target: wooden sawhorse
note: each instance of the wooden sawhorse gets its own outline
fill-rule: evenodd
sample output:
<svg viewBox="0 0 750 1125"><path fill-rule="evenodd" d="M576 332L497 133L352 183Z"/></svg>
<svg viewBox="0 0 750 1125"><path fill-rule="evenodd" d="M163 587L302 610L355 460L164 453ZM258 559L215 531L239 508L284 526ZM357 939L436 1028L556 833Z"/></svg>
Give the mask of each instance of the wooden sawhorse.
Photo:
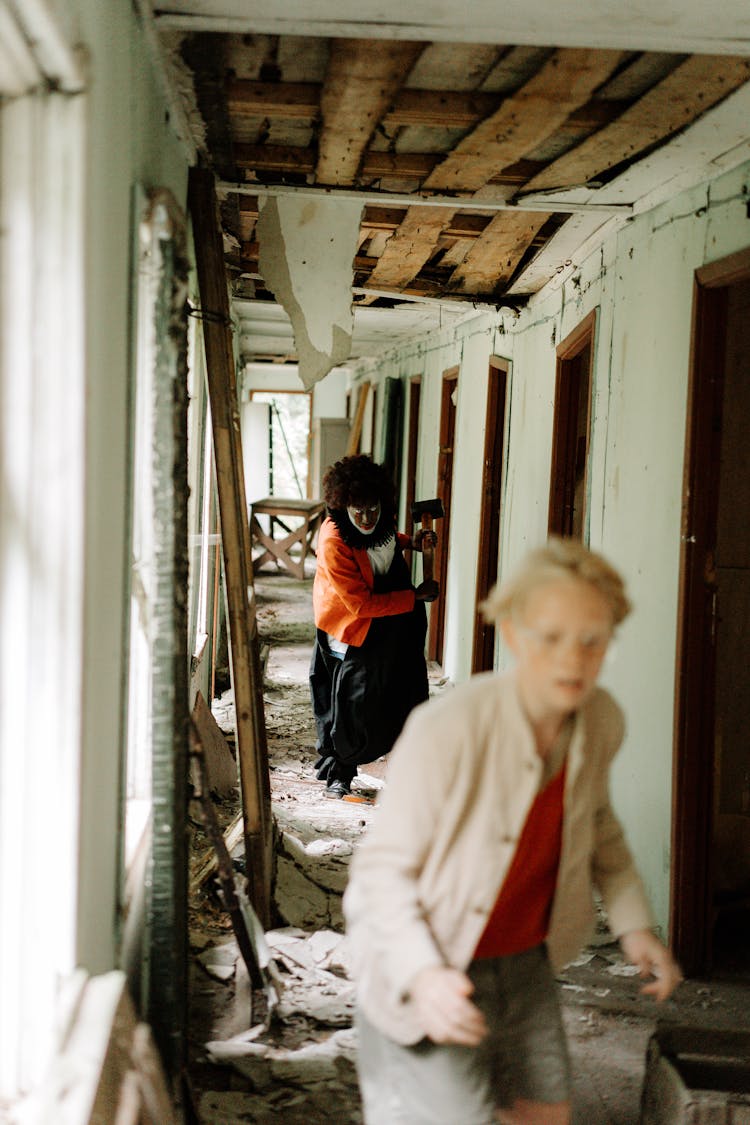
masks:
<svg viewBox="0 0 750 1125"><path fill-rule="evenodd" d="M294 577L304 579L304 563L308 552L314 554L313 541L325 514L324 501L274 497L268 497L251 504L250 529L252 545L264 548L253 560L253 574L257 572L265 563L272 561ZM264 532L258 518L263 515L269 517L269 533ZM299 526L291 529L283 517L301 519ZM281 538L274 538L277 525L287 533ZM291 551L299 545L300 550L299 557L292 557Z"/></svg>

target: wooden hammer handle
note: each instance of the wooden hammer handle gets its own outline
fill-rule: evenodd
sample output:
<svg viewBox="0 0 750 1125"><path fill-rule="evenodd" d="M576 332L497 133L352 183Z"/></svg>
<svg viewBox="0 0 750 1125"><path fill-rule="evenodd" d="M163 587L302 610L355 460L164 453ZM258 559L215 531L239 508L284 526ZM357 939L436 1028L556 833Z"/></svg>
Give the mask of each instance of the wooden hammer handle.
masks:
<svg viewBox="0 0 750 1125"><path fill-rule="evenodd" d="M433 530L433 519L431 514L427 513L423 513L421 520L421 527L423 534L422 547L423 581L431 581L433 577L434 551L434 546L425 546L424 539L424 534Z"/></svg>

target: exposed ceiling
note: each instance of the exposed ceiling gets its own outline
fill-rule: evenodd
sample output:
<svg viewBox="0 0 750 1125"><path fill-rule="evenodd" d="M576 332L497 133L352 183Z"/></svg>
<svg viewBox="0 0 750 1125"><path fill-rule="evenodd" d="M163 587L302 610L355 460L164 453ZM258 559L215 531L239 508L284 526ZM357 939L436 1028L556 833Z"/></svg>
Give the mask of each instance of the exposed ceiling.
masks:
<svg viewBox="0 0 750 1125"><path fill-rule="evenodd" d="M385 0L364 12L350 4L293 0L248 4L234 0L186 0L161 5L154 15L165 48L179 59L195 147L219 180L228 271L245 320L258 322L242 339L245 358L294 356L283 312L263 313L262 303L274 301L259 271L256 226L260 201L270 194L357 193L364 206L354 261L355 355L371 354L435 323L438 301L465 309L464 301L519 304L567 269L614 227L665 196L750 156L750 8L728 0L716 12L704 4L665 2L646 11L601 0L563 5L537 0L499 5L493 0L450 5L444 0ZM414 303L413 326L403 302ZM398 315L382 316L397 303Z"/></svg>

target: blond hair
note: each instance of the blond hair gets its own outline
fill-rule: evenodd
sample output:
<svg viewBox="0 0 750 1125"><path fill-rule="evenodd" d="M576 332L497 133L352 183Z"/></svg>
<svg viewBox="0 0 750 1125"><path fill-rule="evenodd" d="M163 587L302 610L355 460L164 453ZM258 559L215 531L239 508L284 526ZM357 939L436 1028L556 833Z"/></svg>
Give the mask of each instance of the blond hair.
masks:
<svg viewBox="0 0 750 1125"><path fill-rule="evenodd" d="M491 622L498 622L504 618L521 612L530 594L542 585L563 579L572 579L584 582L598 590L610 607L614 625L621 623L631 610L631 604L626 594L624 582L620 575L603 556L588 549L579 540L551 537L546 545L531 552L513 575L494 587L480 607L486 619Z"/></svg>

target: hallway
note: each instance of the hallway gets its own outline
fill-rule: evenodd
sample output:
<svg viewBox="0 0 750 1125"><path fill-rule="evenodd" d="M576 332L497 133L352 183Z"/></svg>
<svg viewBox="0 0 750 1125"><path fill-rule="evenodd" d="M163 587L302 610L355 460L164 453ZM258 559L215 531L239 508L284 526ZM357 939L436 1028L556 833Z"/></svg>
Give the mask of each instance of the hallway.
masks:
<svg viewBox="0 0 750 1125"><path fill-rule="evenodd" d="M375 812L370 804L327 800L311 769L314 734L307 687L307 671L312 640L310 576L302 583L278 573L262 572L256 579L261 639L270 646L264 683L274 815L277 823L278 879L275 902L283 917L267 938L287 986L272 1031L247 1034L248 986L236 948L215 908L203 901L192 910L191 1071L202 1121L208 1125L231 1125L245 1120L260 1125L358 1125L361 1119L354 1067L356 1039L351 1029L352 989L347 977L347 952L340 942L340 897L352 848ZM623 963L618 947L604 934L560 977L574 1069L575 1125L635 1125L638 1119L646 1046L657 1016L667 1022L719 1028L750 1028L750 982L688 981L681 986L677 998L657 1011L651 1002L640 999L631 968ZM211 921L220 935L221 957L203 947ZM204 961L222 962L223 982L211 977L196 959L199 951ZM354 786L366 797L378 789L381 779L365 775ZM231 709L225 699L213 709L221 724L231 725ZM432 691L448 687L433 681Z"/></svg>

